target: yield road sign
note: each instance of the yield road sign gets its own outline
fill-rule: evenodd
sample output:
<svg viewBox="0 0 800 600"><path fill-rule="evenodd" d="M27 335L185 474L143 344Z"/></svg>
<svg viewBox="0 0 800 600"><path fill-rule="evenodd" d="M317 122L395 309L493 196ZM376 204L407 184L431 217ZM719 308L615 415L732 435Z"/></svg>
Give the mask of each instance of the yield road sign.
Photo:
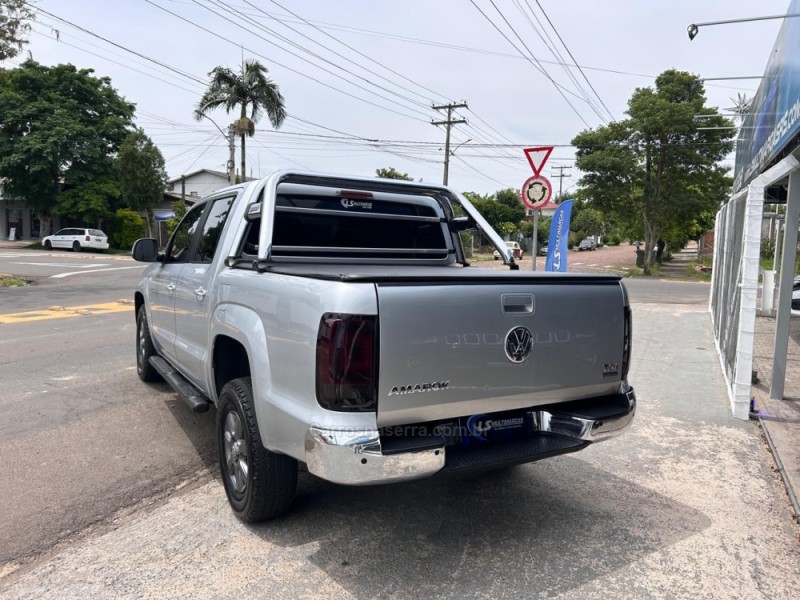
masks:
<svg viewBox="0 0 800 600"><path fill-rule="evenodd" d="M525 155L533 171L535 176L538 176L541 172L554 147L550 146L551 147L536 147L524 149Z"/></svg>
<svg viewBox="0 0 800 600"><path fill-rule="evenodd" d="M521 189L521 202L528 208L532 210L540 209L549 204L552 194L552 186L548 179L540 175L534 175L526 180Z"/></svg>

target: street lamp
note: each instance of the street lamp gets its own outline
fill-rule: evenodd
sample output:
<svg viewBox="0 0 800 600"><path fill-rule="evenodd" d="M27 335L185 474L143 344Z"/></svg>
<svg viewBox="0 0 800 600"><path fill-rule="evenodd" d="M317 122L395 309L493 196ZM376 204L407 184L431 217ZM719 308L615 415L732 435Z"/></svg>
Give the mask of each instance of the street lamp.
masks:
<svg viewBox="0 0 800 600"><path fill-rule="evenodd" d="M472 141L471 137L463 142L459 143L450 153L451 156L455 155L456 150L462 146Z"/></svg>
<svg viewBox="0 0 800 600"><path fill-rule="evenodd" d="M225 133L215 121L208 116L198 110L196 110L194 114L196 120L199 121L204 118L210 121L219 131L224 138L228 141L229 149L229 157L226 168L229 183L233 184L235 181L235 175L234 171L235 165L235 155L234 134L233 125L229 125L228 134Z"/></svg>
<svg viewBox="0 0 800 600"><path fill-rule="evenodd" d="M699 31L699 27L715 25L767 20L782 19L800 16L800 12L794 14L778 15L748 18L725 20L719 21L690 24L687 29L688 34L690 41L695 38Z"/></svg>

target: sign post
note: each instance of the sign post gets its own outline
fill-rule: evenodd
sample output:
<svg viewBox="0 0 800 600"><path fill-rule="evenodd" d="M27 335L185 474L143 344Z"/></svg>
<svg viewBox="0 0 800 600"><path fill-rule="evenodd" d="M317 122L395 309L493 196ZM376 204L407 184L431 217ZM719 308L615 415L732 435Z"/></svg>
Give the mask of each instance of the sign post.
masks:
<svg viewBox="0 0 800 600"><path fill-rule="evenodd" d="M521 191L521 200L524 206L533 211L533 228L531 248L532 254L532 270L536 271L536 266L538 251L538 226L540 209L547 207L552 196L552 186L545 176L535 175L526 180L523 185Z"/></svg>
<svg viewBox="0 0 800 600"><path fill-rule="evenodd" d="M524 206L533 211L533 228L531 244L532 258L532 270L536 272L538 249L538 227L540 210L545 207L549 207L550 199L552 195L552 186L546 177L539 175L553 150L552 146L547 147L534 147L524 149L525 155L533 171L534 175L525 181L521 190L521 200Z"/></svg>

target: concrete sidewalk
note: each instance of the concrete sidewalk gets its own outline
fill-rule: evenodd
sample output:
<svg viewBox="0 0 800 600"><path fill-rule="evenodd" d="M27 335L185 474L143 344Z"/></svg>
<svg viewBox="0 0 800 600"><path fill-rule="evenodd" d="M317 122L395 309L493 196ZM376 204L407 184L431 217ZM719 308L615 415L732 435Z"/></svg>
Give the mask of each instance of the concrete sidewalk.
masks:
<svg viewBox="0 0 800 600"><path fill-rule="evenodd" d="M9 241L9 240L0 239L0 249L10 249L21 250L25 249L32 244L33 244L37 241L35 240Z"/></svg>
<svg viewBox="0 0 800 600"><path fill-rule="evenodd" d="M257 526L242 525L230 512L221 484L216 480L178 494L159 506L117 519L110 531L86 538L0 580L2 598L386 598L733 598L795 599L800 597L800 558L797 525L793 523L786 495L755 423L732 419L705 304L634 304L634 362L630 377L639 398L636 421L625 435L575 454L479 476L438 478L389 486L354 488L332 485L303 473L294 510L284 518Z"/></svg>

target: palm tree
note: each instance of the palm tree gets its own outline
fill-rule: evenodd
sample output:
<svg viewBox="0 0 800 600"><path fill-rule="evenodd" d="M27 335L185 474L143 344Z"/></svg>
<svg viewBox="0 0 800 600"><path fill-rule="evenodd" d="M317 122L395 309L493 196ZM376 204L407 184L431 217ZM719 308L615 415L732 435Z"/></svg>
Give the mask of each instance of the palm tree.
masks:
<svg viewBox="0 0 800 600"><path fill-rule="evenodd" d="M246 176L245 140L247 136L253 137L255 130L255 123L265 111L272 126L276 129L281 126L286 116L284 101L277 84L267 77L268 69L257 60L246 60L238 73L227 67L215 67L209 74L210 79L209 86L198 103L194 118L199 120L209 112L221 107L228 113L238 107L240 111L240 118L233 122L235 132L241 137L241 171L242 181ZM251 106L250 117L246 116Z"/></svg>

